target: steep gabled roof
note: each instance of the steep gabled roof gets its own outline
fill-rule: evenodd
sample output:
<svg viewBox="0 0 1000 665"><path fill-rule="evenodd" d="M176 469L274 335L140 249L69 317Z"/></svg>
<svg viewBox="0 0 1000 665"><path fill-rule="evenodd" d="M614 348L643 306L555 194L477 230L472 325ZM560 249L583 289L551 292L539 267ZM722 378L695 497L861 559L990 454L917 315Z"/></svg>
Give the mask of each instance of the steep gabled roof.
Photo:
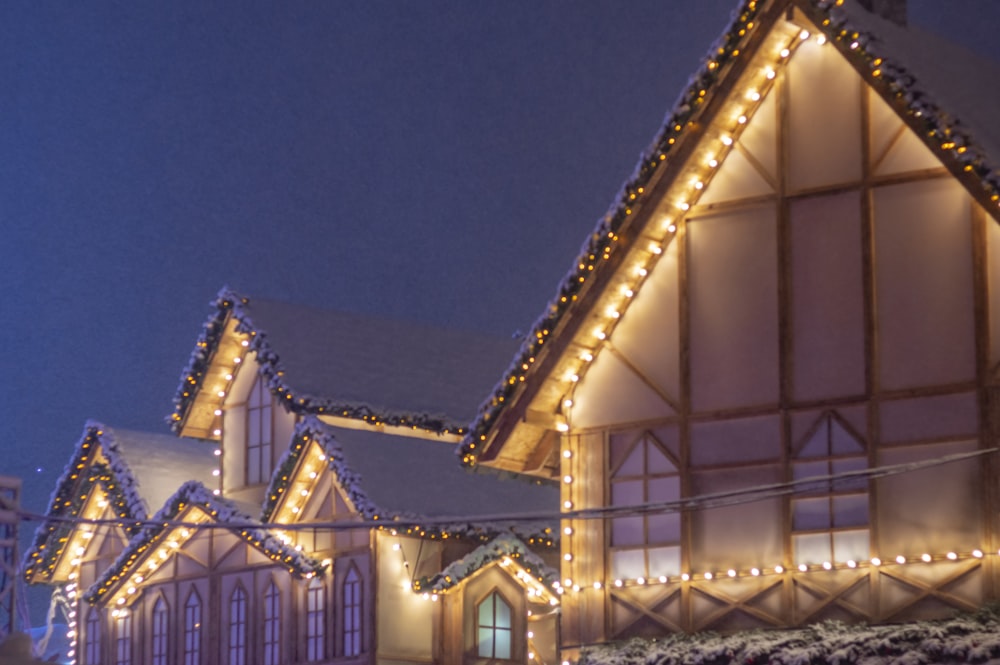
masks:
<svg viewBox="0 0 1000 665"><path fill-rule="evenodd" d="M533 545L553 546L557 540L554 525L545 519L505 522L487 521L488 515L554 513L558 510L559 490L553 486L491 475L471 473L454 463L455 444L388 434L370 430L331 427L314 417L307 417L297 425L292 444L277 466L265 496L262 517L263 521L283 521L279 515L293 483L311 485L304 477L307 457L312 467L327 465L361 519L385 524L384 528L431 538L470 538L484 543L502 533L514 534Z"/></svg>
<svg viewBox="0 0 1000 665"><path fill-rule="evenodd" d="M220 399L205 382L214 363L233 360L253 350L274 395L291 411L301 414L322 414L360 420L372 424L413 427L437 433L461 434L474 415L477 401L502 369L518 344L513 340L384 319L248 297L223 288L214 304L216 312L211 316L182 375L175 399L175 411L168 419L176 432L190 432L202 438L215 438L211 417Z"/></svg>
<svg viewBox="0 0 1000 665"><path fill-rule="evenodd" d="M991 216L1000 220L1000 95L986 83L997 67L980 68L973 55L919 31L906 30L878 18L847 0L742 0L725 30L667 116L665 125L641 158L608 212L585 239L579 256L470 427L458 452L464 464L484 463L517 471L545 474L555 469L555 432L566 427L558 405L564 390L552 385L551 378L566 372L568 380L577 381L579 365L566 359L574 340L591 327L599 340L610 334L633 294L677 230L671 223L662 228L654 213L669 194L683 211L696 201L701 186L680 182L680 176L723 109L729 109L736 83L749 73L754 58L775 51L774 67L778 67L798 45L798 35L778 29L785 16L820 31L913 130ZM499 458L504 447L519 448L517 461ZM579 344L585 363L592 359L591 351ZM540 395L546 410L531 409ZM760 88L765 94L771 83L761 77ZM635 266L637 274L624 279L624 271ZM746 103L749 115L757 101ZM532 450L526 462L524 448ZM621 288L621 297L610 293ZM738 125L726 131L739 132Z"/></svg>
<svg viewBox="0 0 1000 665"><path fill-rule="evenodd" d="M88 421L64 471L57 483L46 514L51 519L38 526L33 544L26 553L24 563L26 577L32 581L42 581L38 576L52 571L68 542L68 535L75 527L75 519L83 517L82 510L95 490L99 489L108 494L110 508L123 521L125 534L131 534L138 528L132 524L147 520L150 505L160 505L182 482L192 479L211 479L211 471L216 465L211 447L202 442L161 435L122 430L115 432L98 422Z"/></svg>
<svg viewBox="0 0 1000 665"><path fill-rule="evenodd" d="M157 566L171 556L197 529L210 522L219 523L276 563L287 567L290 573L298 577L309 577L323 571L323 565L282 542L250 516L239 511L234 504L214 494L198 481L191 481L182 485L148 523L132 536L128 545L111 566L104 571L84 595L90 603L105 603L132 595L119 593L131 581L135 585L141 584L141 579L134 578L142 564L153 557L158 557ZM162 558L157 556L157 549L173 537L174 543Z"/></svg>

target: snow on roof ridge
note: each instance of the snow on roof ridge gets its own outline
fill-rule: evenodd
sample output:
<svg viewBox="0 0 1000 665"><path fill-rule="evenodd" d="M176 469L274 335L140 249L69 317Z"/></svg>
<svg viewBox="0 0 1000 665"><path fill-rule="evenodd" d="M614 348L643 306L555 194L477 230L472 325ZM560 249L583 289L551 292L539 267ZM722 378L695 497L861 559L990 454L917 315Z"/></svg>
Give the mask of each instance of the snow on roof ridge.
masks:
<svg viewBox="0 0 1000 665"><path fill-rule="evenodd" d="M556 595L559 577L559 571L551 567L514 534L504 533L491 540L451 563L439 572L432 575L421 577L413 583L412 589L415 593L426 592L441 592L456 586L476 572L493 562L508 559L513 559L530 574Z"/></svg>
<svg viewBox="0 0 1000 665"><path fill-rule="evenodd" d="M631 214L645 186L668 159L672 147L684 134L685 125L703 108L702 90L711 90L731 61L749 40L753 31L747 25L759 14L764 3L757 0L740 0L728 26L714 43L698 69L665 116L665 122L649 147L642 152L633 172L620 189L605 215L599 219L594 229L585 239L573 266L560 282L555 295L546 306L491 393L481 404L477 413L456 453L465 465L474 465L482 451L481 444L487 442L487 433L523 387L524 379L549 335L573 306L586 281L598 274L616 248L617 232ZM930 137L937 141L945 159L952 159L979 178L985 196L994 202L1000 201L1000 170L991 166L988 157L967 132L961 131L949 121L950 116L934 103L929 95L920 89L917 80L901 64L869 52L869 46L879 43L871 32L860 26L855 29L842 5L845 0L805 0L799 7L808 11L810 3L820 19L814 21L833 42L841 43L848 34L852 40L847 51L864 60L872 74L865 80L872 85L880 84L906 101L908 113L926 126Z"/></svg>
<svg viewBox="0 0 1000 665"><path fill-rule="evenodd" d="M199 481L188 481L181 486L143 527L130 538L128 545L108 568L104 570L83 596L89 603L96 603L113 585L124 583L121 572L135 561L155 539L174 526L170 523L189 506L197 506L207 513L219 524L233 523L241 526L229 530L269 556L275 555L282 557L280 563L289 567L292 573L303 577L322 572L325 568L322 564L287 545L271 534L267 528L257 520L239 510L237 506L226 499L216 495ZM256 528L245 528L244 524L261 524Z"/></svg>

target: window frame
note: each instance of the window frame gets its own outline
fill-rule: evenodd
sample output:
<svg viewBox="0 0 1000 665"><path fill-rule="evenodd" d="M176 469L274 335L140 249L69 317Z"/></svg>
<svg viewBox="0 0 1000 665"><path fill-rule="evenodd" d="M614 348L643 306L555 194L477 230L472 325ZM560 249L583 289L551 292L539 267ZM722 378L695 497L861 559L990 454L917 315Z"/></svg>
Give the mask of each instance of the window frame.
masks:
<svg viewBox="0 0 1000 665"><path fill-rule="evenodd" d="M281 632L282 628L281 605L281 594L275 582L271 580L264 592L263 638L262 665L281 665Z"/></svg>
<svg viewBox="0 0 1000 665"><path fill-rule="evenodd" d="M86 629L84 648L84 665L100 665L101 661L101 631L102 625L101 616L101 612L98 608L90 606L87 612L87 618L85 623Z"/></svg>
<svg viewBox="0 0 1000 665"><path fill-rule="evenodd" d="M310 662L326 659L328 652L326 640L327 604L326 586L320 576L315 576L310 581L306 589L305 638L305 650L306 660Z"/></svg>
<svg viewBox="0 0 1000 665"><path fill-rule="evenodd" d="M514 607L501 592L498 588L493 588L486 596L476 603L474 609L475 643L477 657L481 659L496 660L514 660ZM498 603L502 603L507 608L508 626L498 626ZM497 650L498 637L501 633L506 635L506 655L498 655ZM489 653L484 653L484 631L488 631L490 635ZM483 623L482 609L489 603L490 615L487 619L489 623Z"/></svg>
<svg viewBox="0 0 1000 665"><path fill-rule="evenodd" d="M228 665L247 665L247 654L248 650L247 637L249 598L242 584L237 583L229 597L226 640L226 661Z"/></svg>
<svg viewBox="0 0 1000 665"><path fill-rule="evenodd" d="M115 617L115 645L114 660L115 665L131 665L132 661L133 652L132 633L132 616L130 611L126 610Z"/></svg>
<svg viewBox="0 0 1000 665"><path fill-rule="evenodd" d="M342 585L342 607L341 622L343 637L343 656L348 657L357 656L364 652L363 645L364 589L363 578L356 565L352 563L349 567Z"/></svg>
<svg viewBox="0 0 1000 665"><path fill-rule="evenodd" d="M274 433L274 400L267 386L267 381L263 374L258 373L255 377L248 394L245 409L245 465L244 473L245 485L256 485L268 482L273 471ZM250 426L256 419L256 429ZM256 470L254 473L254 463L256 463ZM256 431L257 438L252 435Z"/></svg>
<svg viewBox="0 0 1000 665"><path fill-rule="evenodd" d="M152 608L151 617L150 645L151 649L151 665L168 665L170 648L169 629L169 608L161 595L156 600Z"/></svg>
<svg viewBox="0 0 1000 665"><path fill-rule="evenodd" d="M192 588L185 602L184 609L184 640L182 665L201 665L202 645L202 600L196 589Z"/></svg>

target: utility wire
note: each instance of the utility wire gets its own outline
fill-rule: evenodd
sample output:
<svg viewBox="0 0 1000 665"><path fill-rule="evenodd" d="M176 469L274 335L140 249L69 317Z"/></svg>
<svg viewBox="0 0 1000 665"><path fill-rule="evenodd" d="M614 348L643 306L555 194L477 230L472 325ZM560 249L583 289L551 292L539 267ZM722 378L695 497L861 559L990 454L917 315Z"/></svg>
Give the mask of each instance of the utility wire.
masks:
<svg viewBox="0 0 1000 665"><path fill-rule="evenodd" d="M619 506L607 506L577 510L505 513L482 515L461 515L423 518L411 515L401 515L386 519L359 520L352 517L319 522L281 523L255 521L193 522L174 520L155 520L97 519L67 516L49 516L21 510L14 511L24 521L127 527L248 530L303 531L343 531L374 528L429 528L476 524L481 525L544 522L552 523L562 520L591 520L704 510L754 502L791 495L822 491L829 492L834 485L839 489L863 485L866 481L927 469L980 457L1000 451L995 447L970 452L953 454L931 459L839 473L699 495L675 500Z"/></svg>

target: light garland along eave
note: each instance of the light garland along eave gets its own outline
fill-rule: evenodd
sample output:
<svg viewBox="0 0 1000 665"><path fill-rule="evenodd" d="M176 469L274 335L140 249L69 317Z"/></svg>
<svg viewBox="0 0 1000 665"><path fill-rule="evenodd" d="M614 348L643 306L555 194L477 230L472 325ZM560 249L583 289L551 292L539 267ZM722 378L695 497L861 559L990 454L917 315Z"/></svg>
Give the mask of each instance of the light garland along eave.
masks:
<svg viewBox="0 0 1000 665"><path fill-rule="evenodd" d="M278 353L270 345L266 332L256 327L252 319L252 300L223 287L213 305L217 310L206 323L182 376L174 399L175 409L166 419L174 432L180 434L184 429L197 402L204 401L206 409L212 409L215 420L205 430L205 438L216 440L220 439L222 409L238 368L250 351L254 353L262 375L266 378L269 392L286 411L299 415L326 415L360 421L374 427L389 426L441 435L463 436L466 432L466 423L427 414L393 410L381 411L371 406L300 393L285 381L285 373ZM218 359L217 354L230 328L239 340L239 351L230 359Z"/></svg>
<svg viewBox="0 0 1000 665"><path fill-rule="evenodd" d="M788 23L788 29L767 36L755 58L766 60L767 64L761 67L749 66L738 76L743 89L738 97L724 101L707 130L692 120L693 110L707 99L710 83L721 75L728 61L740 54L740 48L733 47L731 39L722 40L731 50L721 46L712 52L703 70L682 99L690 103L680 105L650 152L657 158L642 163L655 170L682 138L693 142L687 162L697 162L694 168L678 163L678 177L669 185L662 201L667 201L668 210L662 213L659 207L648 211L644 231L628 246L615 249L626 252L618 278L609 281L603 293L595 297L597 322L582 324L570 346L575 352L563 354L549 379L565 383L564 395L557 407L556 429L561 432L569 431L567 412L571 406L573 389L600 350L669 243L675 238L681 218L696 202L747 124L772 87L777 69L790 57L797 45L809 35ZM480 414L460 448L463 463L473 465L489 440L489 432L522 384L546 338L577 299L577 294L590 277L608 266L614 244L619 240L616 231L634 213L642 215L640 197L647 193L644 185L654 176L651 171L646 179L638 178L626 186L616 214L601 221L549 309L548 315L541 319L492 396L480 409ZM740 40L747 40L756 25L750 12L756 12L756 3L750 2L738 17L734 29ZM593 252L593 242L607 233L602 253ZM732 123L719 132L717 126L731 119ZM706 142L719 141L719 146L705 147ZM566 292L575 284L581 285L570 295ZM774 54L762 52L773 48Z"/></svg>
<svg viewBox="0 0 1000 665"><path fill-rule="evenodd" d="M852 571L862 572L894 567L966 563L982 561L988 556L1000 556L1000 551L990 552L976 548L969 551L957 550L934 554L926 552L916 555L899 554L890 559L883 559L877 556L865 559L838 561L826 561L819 563L800 564L796 566L775 565L745 568L711 569L669 575L605 580L575 580L567 577L560 583L562 592L575 592L598 591L659 585L706 583L740 579L793 576L821 573Z"/></svg>

